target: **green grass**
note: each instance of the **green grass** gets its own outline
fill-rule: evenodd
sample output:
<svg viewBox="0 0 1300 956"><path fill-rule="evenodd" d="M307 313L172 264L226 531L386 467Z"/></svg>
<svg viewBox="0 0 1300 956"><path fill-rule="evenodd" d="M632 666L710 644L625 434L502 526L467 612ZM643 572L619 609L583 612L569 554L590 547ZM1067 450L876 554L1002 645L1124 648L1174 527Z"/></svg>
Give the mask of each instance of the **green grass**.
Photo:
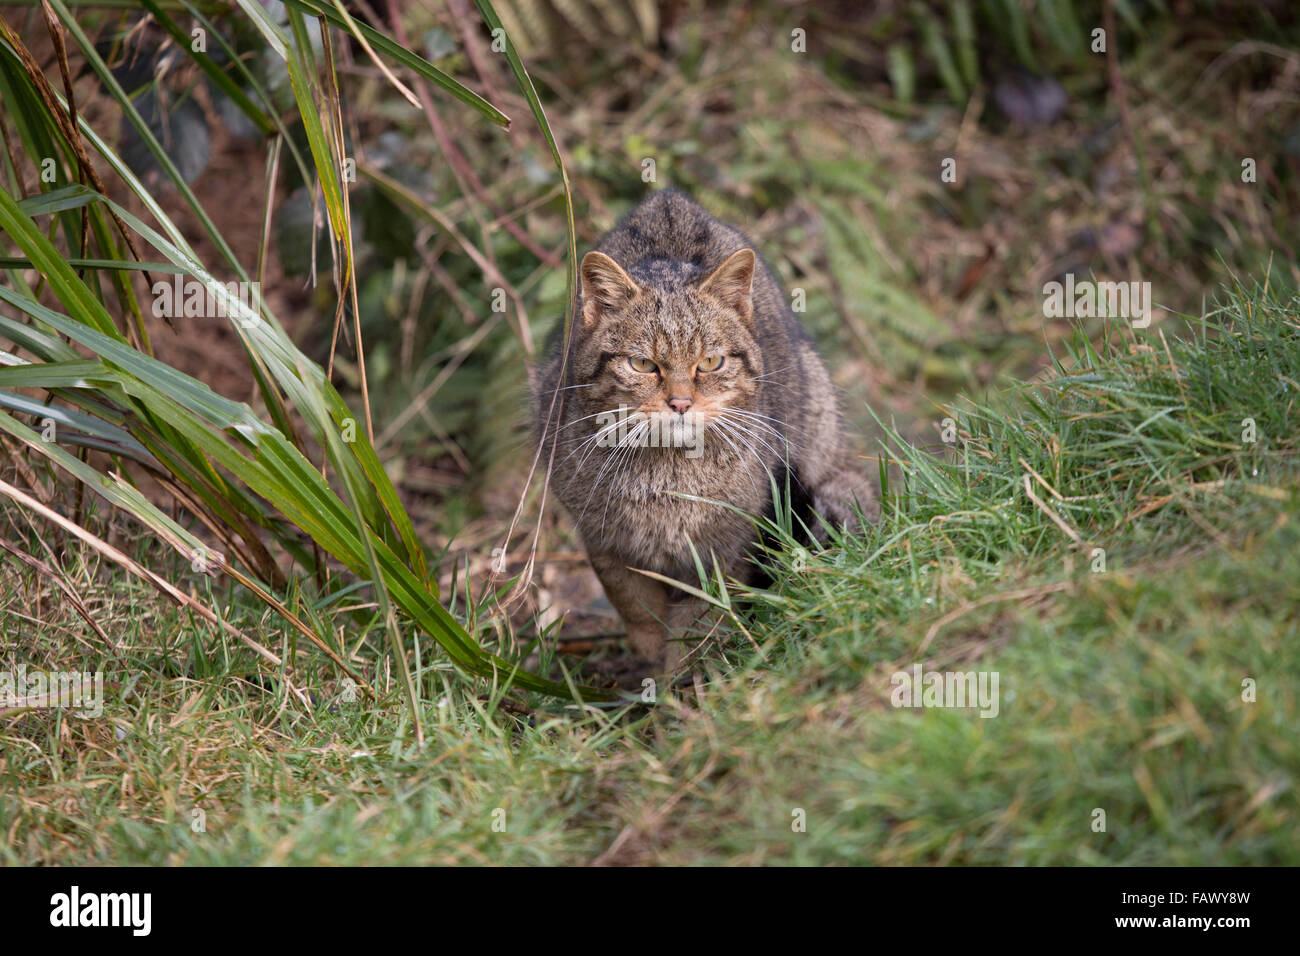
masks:
<svg viewBox="0 0 1300 956"><path fill-rule="evenodd" d="M771 590L725 596L755 646L736 629L709 654L696 687L653 708L583 709L532 693L502 692L460 675L428 646L417 648L412 667L426 741L413 745L395 674L366 672L381 697L351 702L313 651L303 650L294 674L313 700L304 706L227 634L164 607L124 576L103 573L76 548L64 552L61 570L121 648L116 661L43 576L0 555L0 625L15 666L97 669L115 684L97 721L41 710L0 718L0 861L7 863L741 863L1300 864L1297 822L1300 532L1300 300L1290 291L1239 288L1202 319L1166 322L1162 338L1113 329L1096 351L1080 338L1043 380L935 415L955 419L957 441L924 451L887 432L887 495L879 525L811 555L777 551ZM1000 713L890 707L890 675L920 662L928 669L998 672ZM284 657L293 658L292 634L279 618L236 596L226 614ZM354 617L345 595L309 608L334 633L382 647L383 622ZM490 619L456 612L476 640L492 645ZM1244 418L1256 421L1257 442L1242 441ZM791 830L797 810L806 813L806 832ZM1105 549L1105 571L1093 571L1096 548Z"/></svg>

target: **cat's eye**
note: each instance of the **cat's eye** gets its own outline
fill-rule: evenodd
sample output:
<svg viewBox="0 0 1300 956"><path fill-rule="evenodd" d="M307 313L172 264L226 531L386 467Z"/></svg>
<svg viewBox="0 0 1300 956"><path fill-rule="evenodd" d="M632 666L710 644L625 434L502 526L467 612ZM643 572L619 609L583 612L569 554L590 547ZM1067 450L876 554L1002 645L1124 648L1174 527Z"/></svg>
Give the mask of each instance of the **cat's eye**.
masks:
<svg viewBox="0 0 1300 956"><path fill-rule="evenodd" d="M653 361L643 357L631 356L628 360L629 365L634 371L645 373L653 372L657 371L657 366Z"/></svg>
<svg viewBox="0 0 1300 956"><path fill-rule="evenodd" d="M718 370L723 366L725 357L721 354L715 354L704 357L698 364L697 369L702 372L713 372Z"/></svg>

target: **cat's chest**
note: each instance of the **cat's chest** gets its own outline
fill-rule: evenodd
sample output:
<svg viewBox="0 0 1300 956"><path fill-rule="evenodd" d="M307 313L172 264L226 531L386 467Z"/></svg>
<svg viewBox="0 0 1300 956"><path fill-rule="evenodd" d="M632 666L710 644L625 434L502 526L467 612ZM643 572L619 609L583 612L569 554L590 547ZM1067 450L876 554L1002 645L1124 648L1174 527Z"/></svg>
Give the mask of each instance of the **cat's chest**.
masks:
<svg viewBox="0 0 1300 956"><path fill-rule="evenodd" d="M609 492L622 498L629 507L644 508L659 514L672 513L687 516L699 510L700 502L691 500L696 498L711 499L742 507L758 502L750 500L766 490L766 479L760 480L749 472L762 466L756 460L752 463L740 458L711 456L693 458L678 449L666 452L650 452L617 465L606 478Z"/></svg>
<svg viewBox="0 0 1300 956"><path fill-rule="evenodd" d="M631 563L664 570L693 568L691 543L703 558L714 552L729 562L740 554L753 536L753 527L746 515L760 513L765 504L766 477L749 476L736 461L728 468L718 468L716 463L694 461L663 467L646 466L622 471L597 492L583 519L584 533L593 536L598 544L620 553Z"/></svg>

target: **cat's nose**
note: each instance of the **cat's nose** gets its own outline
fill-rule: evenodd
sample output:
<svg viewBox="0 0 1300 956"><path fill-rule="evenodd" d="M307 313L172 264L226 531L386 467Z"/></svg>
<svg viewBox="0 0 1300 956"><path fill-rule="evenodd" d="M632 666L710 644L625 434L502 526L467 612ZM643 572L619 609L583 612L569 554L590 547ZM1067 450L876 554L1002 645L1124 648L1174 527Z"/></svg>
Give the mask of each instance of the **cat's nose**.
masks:
<svg viewBox="0 0 1300 956"><path fill-rule="evenodd" d="M680 414L685 414L693 405L692 399L688 398L670 398L667 403L673 410Z"/></svg>

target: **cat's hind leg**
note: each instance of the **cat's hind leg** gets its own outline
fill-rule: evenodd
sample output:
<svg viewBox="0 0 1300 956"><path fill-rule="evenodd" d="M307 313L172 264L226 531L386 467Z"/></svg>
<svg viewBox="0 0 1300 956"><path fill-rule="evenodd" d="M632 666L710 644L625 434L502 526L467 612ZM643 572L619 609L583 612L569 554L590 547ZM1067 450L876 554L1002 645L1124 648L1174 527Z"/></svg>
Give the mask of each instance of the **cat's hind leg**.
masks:
<svg viewBox="0 0 1300 956"><path fill-rule="evenodd" d="M874 522L879 515L879 504L871 484L865 477L850 466L844 465L825 470L808 489L813 510L831 525L851 530L859 526L859 515L868 522Z"/></svg>

